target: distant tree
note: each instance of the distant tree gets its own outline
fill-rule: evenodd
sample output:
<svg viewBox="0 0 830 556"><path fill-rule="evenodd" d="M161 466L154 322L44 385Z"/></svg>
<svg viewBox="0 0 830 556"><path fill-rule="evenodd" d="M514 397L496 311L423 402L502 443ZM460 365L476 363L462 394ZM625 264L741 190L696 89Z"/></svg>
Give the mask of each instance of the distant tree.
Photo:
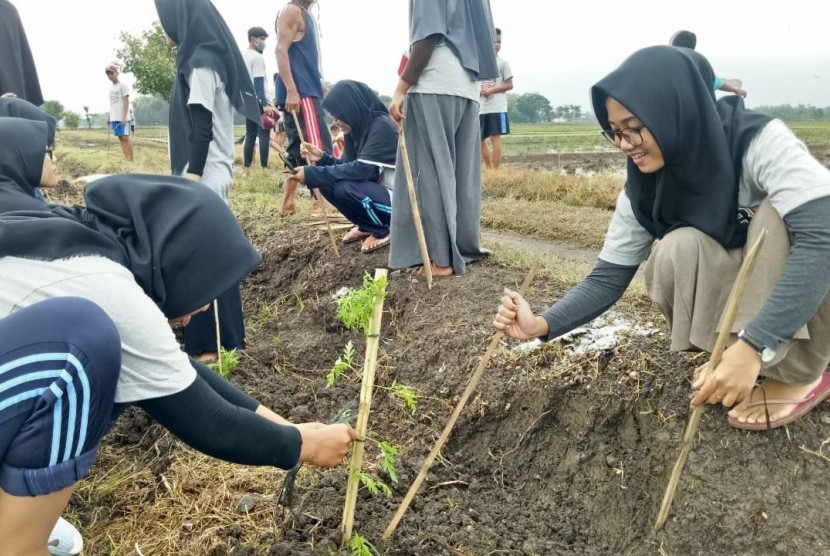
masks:
<svg viewBox="0 0 830 556"><path fill-rule="evenodd" d="M392 101L392 97L387 95L378 95L382 103L388 108Z"/></svg>
<svg viewBox="0 0 830 556"><path fill-rule="evenodd" d="M74 112L70 111L63 112L63 122L66 128L73 130L78 129L81 119L80 115Z"/></svg>
<svg viewBox="0 0 830 556"><path fill-rule="evenodd" d="M552 108L548 99L542 95L537 93L528 93L520 96L516 99L515 106L516 110L525 116L527 122L536 123L548 121L552 119L554 113Z"/></svg>
<svg viewBox="0 0 830 556"><path fill-rule="evenodd" d="M58 121L62 119L64 110L64 106L58 101L54 100L46 100L41 106L42 109L47 112L58 120Z"/></svg>
<svg viewBox="0 0 830 556"><path fill-rule="evenodd" d="M582 119L581 107L578 105L570 104L556 107L554 114L556 118L560 118L568 121Z"/></svg>
<svg viewBox="0 0 830 556"><path fill-rule="evenodd" d="M137 125L148 126L168 125L169 107L169 103L164 99L157 97L140 95L135 98L132 103Z"/></svg>
<svg viewBox="0 0 830 556"><path fill-rule="evenodd" d="M527 123L528 121L526 115L519 111L517 107L517 102L521 95L514 93L507 93L508 107L508 117L511 123Z"/></svg>
<svg viewBox="0 0 830 556"><path fill-rule="evenodd" d="M85 113L84 117L87 124L87 127L90 128L92 127L92 123L89 111L89 107L88 106L84 106L83 108Z"/></svg>
<svg viewBox="0 0 830 556"><path fill-rule="evenodd" d="M127 33L121 33L120 38L123 44L116 54L118 59L121 63L122 71L132 73L135 78L135 89L138 93L156 96L169 101L175 77L175 50L167 44L162 27L158 22L154 22L152 29L145 31L139 36L134 36Z"/></svg>

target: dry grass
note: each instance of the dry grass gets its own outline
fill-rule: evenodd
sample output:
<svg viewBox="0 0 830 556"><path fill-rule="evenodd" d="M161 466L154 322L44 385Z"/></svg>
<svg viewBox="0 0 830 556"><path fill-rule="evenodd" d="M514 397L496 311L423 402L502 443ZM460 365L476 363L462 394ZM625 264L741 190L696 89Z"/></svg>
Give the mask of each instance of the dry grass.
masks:
<svg viewBox="0 0 830 556"><path fill-rule="evenodd" d="M611 211L594 208L570 206L560 201L533 201L511 197L500 197L483 200L481 222L484 227L511 231L537 238L561 242L585 248L600 249L612 215Z"/></svg>
<svg viewBox="0 0 830 556"><path fill-rule="evenodd" d="M549 171L511 168L494 171L485 171L482 177L484 194L496 197L506 197L534 201L554 201L576 207L591 207L611 211L615 206L617 197L624 183L624 177L613 175L580 176L564 175Z"/></svg>
<svg viewBox="0 0 830 556"><path fill-rule="evenodd" d="M97 509L81 519L69 509L64 515L71 521L84 523L85 554L136 555L208 554L215 550L226 554L230 548L223 539L234 536L241 542L257 546L261 535L275 535L282 527L282 511L274 518L274 492L281 484L283 472L269 467L249 467L227 463L204 456L179 444L165 455L148 458L152 451L145 452L123 447L113 447L104 441L99 458L99 463L86 479L80 482L74 497L82 499L85 507ZM257 505L249 512L243 514L237 509L243 494L250 495ZM171 457L172 461L161 475L155 476L151 470L159 457ZM158 444L171 442L169 435L164 434Z"/></svg>

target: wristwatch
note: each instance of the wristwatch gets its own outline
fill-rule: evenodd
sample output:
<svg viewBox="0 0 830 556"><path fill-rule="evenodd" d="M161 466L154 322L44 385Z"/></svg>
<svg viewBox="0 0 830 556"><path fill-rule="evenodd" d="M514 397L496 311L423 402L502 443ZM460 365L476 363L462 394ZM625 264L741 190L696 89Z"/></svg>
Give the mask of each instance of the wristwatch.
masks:
<svg viewBox="0 0 830 556"><path fill-rule="evenodd" d="M768 363L773 360L776 354L775 350L765 345L746 331L745 329L741 329L738 333L738 338L742 340L758 352L763 363Z"/></svg>

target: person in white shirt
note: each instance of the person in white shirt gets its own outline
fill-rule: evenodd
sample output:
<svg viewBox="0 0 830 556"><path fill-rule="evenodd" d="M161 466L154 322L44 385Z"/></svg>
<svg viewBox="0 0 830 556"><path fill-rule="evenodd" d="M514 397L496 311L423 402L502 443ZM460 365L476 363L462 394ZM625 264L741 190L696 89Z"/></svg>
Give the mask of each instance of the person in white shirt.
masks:
<svg viewBox="0 0 830 556"><path fill-rule="evenodd" d="M500 165L502 148L501 136L510 133L508 114L508 105L506 93L513 89L513 75L509 63L498 55L501 48L501 30L497 27L494 45L497 63L498 74L495 78L481 82L480 126L481 130L481 148L482 158L486 168L498 169ZM486 144L489 137L492 147L492 154Z"/></svg>
<svg viewBox="0 0 830 556"><path fill-rule="evenodd" d="M112 84L109 91L109 111L107 123L112 129L114 136L118 137L123 153L127 161L133 161L134 154L130 134L131 130L130 123L130 86L119 79L119 70L114 64L110 64L104 71Z"/></svg>

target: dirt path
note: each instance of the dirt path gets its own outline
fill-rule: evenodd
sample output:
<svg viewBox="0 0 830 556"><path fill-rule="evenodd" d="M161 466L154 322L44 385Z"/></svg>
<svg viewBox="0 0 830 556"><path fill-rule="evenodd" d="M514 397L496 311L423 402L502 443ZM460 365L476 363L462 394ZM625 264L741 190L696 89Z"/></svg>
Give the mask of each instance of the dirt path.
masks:
<svg viewBox="0 0 830 556"><path fill-rule="evenodd" d="M512 232L488 229L482 229L482 239L486 242L498 243L511 248L535 254L551 255L576 261L592 264L596 262L598 251L579 247L559 242L539 239Z"/></svg>

